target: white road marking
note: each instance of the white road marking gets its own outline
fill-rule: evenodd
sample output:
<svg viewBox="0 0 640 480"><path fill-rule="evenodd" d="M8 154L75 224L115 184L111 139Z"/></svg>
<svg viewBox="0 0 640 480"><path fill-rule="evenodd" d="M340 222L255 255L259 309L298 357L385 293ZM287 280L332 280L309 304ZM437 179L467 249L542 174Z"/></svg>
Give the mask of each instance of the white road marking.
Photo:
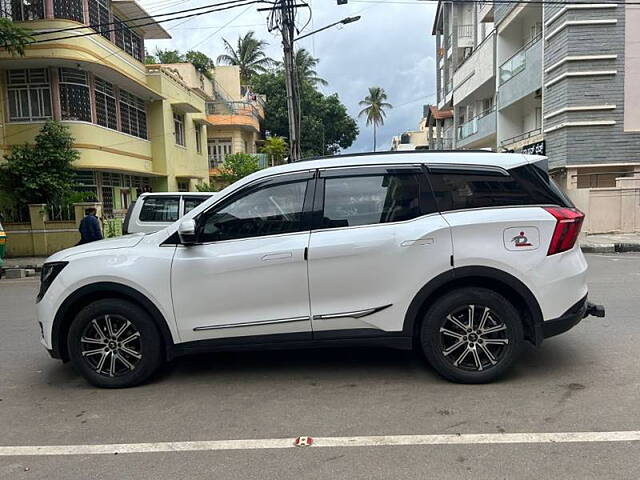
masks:
<svg viewBox="0 0 640 480"><path fill-rule="evenodd" d="M542 444L608 442L633 442L640 441L640 431L611 431L607 432L564 432L542 433L501 433L479 434L405 435L340 437L313 437L313 444L306 448L394 446L438 445L499 444ZM257 439L171 442L87 445L9 446L0 446L0 456L86 455L173 452L231 450L294 449L295 438L281 438L279 439Z"/></svg>

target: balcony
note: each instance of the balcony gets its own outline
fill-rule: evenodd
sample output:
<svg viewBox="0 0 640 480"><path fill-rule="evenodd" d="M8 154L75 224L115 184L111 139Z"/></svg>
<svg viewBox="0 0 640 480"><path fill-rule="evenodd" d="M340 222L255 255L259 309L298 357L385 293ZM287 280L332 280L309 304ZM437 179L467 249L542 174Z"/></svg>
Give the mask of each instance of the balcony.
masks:
<svg viewBox="0 0 640 480"><path fill-rule="evenodd" d="M463 148L471 146L476 147L494 147L494 141L496 133L496 116L495 107L485 112L484 112L458 127L456 146Z"/></svg>
<svg viewBox="0 0 640 480"><path fill-rule="evenodd" d="M468 47L473 47L473 43L474 25L457 25L456 29L457 45L459 48Z"/></svg>
<svg viewBox="0 0 640 480"><path fill-rule="evenodd" d="M516 150L522 148L522 146L528 143L540 140L542 135L542 130L540 127L517 135L509 138L503 139L500 143L501 148L508 150Z"/></svg>
<svg viewBox="0 0 640 480"><path fill-rule="evenodd" d="M219 100L212 102L207 102L206 107L208 121L215 126L229 127L236 126L248 129L252 129L258 132L260 131L260 126L263 116L261 112L253 102L239 101L225 101Z"/></svg>
<svg viewBox="0 0 640 480"><path fill-rule="evenodd" d="M541 36L539 35L519 49L516 53L500 66L498 77L499 84L498 93L498 105L502 109L535 92L542 87L542 45ZM512 81L515 77L519 81Z"/></svg>
<svg viewBox="0 0 640 480"><path fill-rule="evenodd" d="M491 33L483 41L463 63L458 68L454 74L453 82L456 87L456 96L455 100L456 104L462 103L467 98L478 93L479 89L488 90L481 98L492 96L491 91L495 91L495 44L496 38L495 33Z"/></svg>

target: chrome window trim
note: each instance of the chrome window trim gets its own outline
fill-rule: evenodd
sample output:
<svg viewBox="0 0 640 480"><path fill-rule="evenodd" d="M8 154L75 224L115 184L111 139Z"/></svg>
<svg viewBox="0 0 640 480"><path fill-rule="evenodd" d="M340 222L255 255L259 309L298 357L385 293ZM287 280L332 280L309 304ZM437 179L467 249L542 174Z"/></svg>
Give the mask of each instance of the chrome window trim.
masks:
<svg viewBox="0 0 640 480"><path fill-rule="evenodd" d="M361 310L346 312L329 314L315 315L313 316L313 320L323 320L343 318L353 318L357 319L368 316L386 309L392 306L392 304L389 304L381 306Z"/></svg>

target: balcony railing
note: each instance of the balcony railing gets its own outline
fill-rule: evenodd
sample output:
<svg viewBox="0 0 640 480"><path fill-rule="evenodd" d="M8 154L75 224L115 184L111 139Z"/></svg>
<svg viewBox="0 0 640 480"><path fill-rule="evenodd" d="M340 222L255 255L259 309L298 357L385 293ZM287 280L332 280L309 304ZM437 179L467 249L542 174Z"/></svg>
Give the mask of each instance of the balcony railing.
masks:
<svg viewBox="0 0 640 480"><path fill-rule="evenodd" d="M518 50L516 53L500 66L499 71L500 86L506 82L522 71L526 69L526 55L528 50L540 40L541 36L539 33L530 41Z"/></svg>
<svg viewBox="0 0 640 480"><path fill-rule="evenodd" d="M534 129L512 137L505 139L501 141L501 146L504 146L522 141L536 136L542 134L542 130L539 126L539 128Z"/></svg>
<svg viewBox="0 0 640 480"><path fill-rule="evenodd" d="M473 25L458 25L457 28L457 36L460 40L461 39L473 38Z"/></svg>
<svg viewBox="0 0 640 480"><path fill-rule="evenodd" d="M252 102L242 101L230 101L219 100L206 103L206 111L208 115L241 115L252 116L259 120L261 119L260 112Z"/></svg>
<svg viewBox="0 0 640 480"><path fill-rule="evenodd" d="M471 136L478 133L478 124L479 120L495 111L495 105L489 109L484 111L458 127L458 140L462 140Z"/></svg>

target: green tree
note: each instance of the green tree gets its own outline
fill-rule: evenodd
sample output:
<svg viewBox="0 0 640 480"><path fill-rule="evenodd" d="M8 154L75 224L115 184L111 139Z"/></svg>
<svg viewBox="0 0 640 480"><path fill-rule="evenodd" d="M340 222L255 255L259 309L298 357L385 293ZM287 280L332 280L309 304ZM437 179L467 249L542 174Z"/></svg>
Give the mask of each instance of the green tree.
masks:
<svg viewBox="0 0 640 480"><path fill-rule="evenodd" d="M271 136L265 140L263 145L260 149L261 153L264 153L268 155L271 166L282 164L287 153L288 147L286 140L282 137L276 136Z"/></svg>
<svg viewBox="0 0 640 480"><path fill-rule="evenodd" d="M391 104L386 102L387 96L383 88L379 87L369 87L369 93L364 100L360 101L359 105L364 107L359 114L359 117L366 116L366 126L373 124L374 133L373 140L373 151L376 152L376 147L377 125L384 125L384 119L386 115L385 109L390 109L394 108Z"/></svg>
<svg viewBox="0 0 640 480"><path fill-rule="evenodd" d="M73 183L75 175L72 165L80 156L79 152L72 147L74 140L66 126L54 121L48 121L43 127L35 139L35 143L14 146L6 158L6 162L0 166L0 189L11 193L17 204L61 202L72 192Z"/></svg>
<svg viewBox="0 0 640 480"><path fill-rule="evenodd" d="M145 54L144 63L148 65L155 64L159 63L158 62L157 57L156 59L155 55L149 53L145 47Z"/></svg>
<svg viewBox="0 0 640 480"><path fill-rule="evenodd" d="M300 48L295 53L294 63L295 61L297 75L300 82L307 82L315 87L319 85L327 86L328 82L319 76L315 70L320 60L311 55L306 49Z"/></svg>
<svg viewBox="0 0 640 480"><path fill-rule="evenodd" d="M201 52L193 50L191 50L186 53L185 57L186 61L190 62L197 70L208 78L212 80L212 75L211 71L215 68L215 64L213 60L205 54Z"/></svg>
<svg viewBox="0 0 640 480"><path fill-rule="evenodd" d="M345 106L341 103L337 94L325 96L312 85L303 81L300 85L301 117L301 145L303 156L314 156L326 154L334 154L351 146L359 132L358 127L354 119L349 116ZM266 95L265 118L264 128L274 135L289 138L285 82L282 70L254 76L252 80L253 90L257 93Z"/></svg>
<svg viewBox="0 0 640 480"><path fill-rule="evenodd" d="M25 47L34 40L30 34L30 31L14 24L14 22L7 18L0 18L0 46L15 56L23 56Z"/></svg>
<svg viewBox="0 0 640 480"><path fill-rule="evenodd" d="M246 176L259 170L259 162L256 156L244 153L234 153L226 156L222 166L220 169L219 181L225 185L229 185Z"/></svg>
<svg viewBox="0 0 640 480"><path fill-rule="evenodd" d="M255 39L253 31L249 31L243 36L238 37L237 44L235 48L223 37L224 47L227 53L219 55L216 62L229 65L235 65L240 67L240 75L242 84L247 84L253 75L266 72L268 68L274 61L265 55L264 49L269 44L262 40Z"/></svg>
<svg viewBox="0 0 640 480"><path fill-rule="evenodd" d="M158 63L165 64L177 63L181 63L185 62L185 56L177 50L171 50L167 49L163 50L156 47L155 54L155 58L157 58Z"/></svg>

